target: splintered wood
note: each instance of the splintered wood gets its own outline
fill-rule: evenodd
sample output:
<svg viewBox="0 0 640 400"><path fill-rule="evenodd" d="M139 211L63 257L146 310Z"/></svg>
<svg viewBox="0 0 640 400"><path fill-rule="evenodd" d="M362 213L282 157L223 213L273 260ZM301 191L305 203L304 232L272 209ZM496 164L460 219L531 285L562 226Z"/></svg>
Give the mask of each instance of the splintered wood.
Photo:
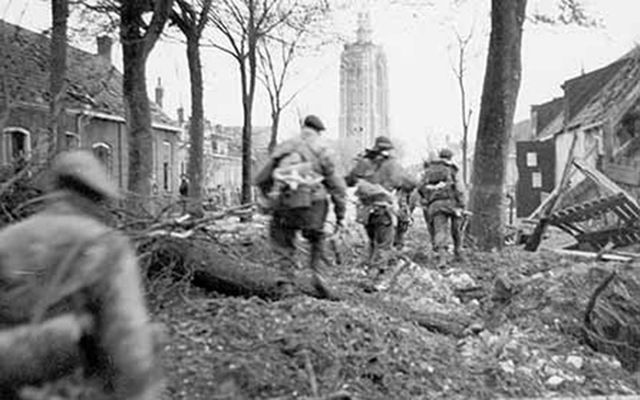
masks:
<svg viewBox="0 0 640 400"><path fill-rule="evenodd" d="M545 226L554 226L573 236L578 243L569 249L599 252L605 250L617 249L640 243L640 207L635 199L601 172L591 167L582 161L575 158L571 164L586 177L589 183L595 185L600 197L576 203L573 191L577 186L567 190L554 191L557 200L560 196L564 197L564 204L573 204L556 210L553 206L547 208L546 212L540 212L536 215L539 219L536 231L539 235ZM540 241L529 240L536 245L528 246L528 250L535 250Z"/></svg>

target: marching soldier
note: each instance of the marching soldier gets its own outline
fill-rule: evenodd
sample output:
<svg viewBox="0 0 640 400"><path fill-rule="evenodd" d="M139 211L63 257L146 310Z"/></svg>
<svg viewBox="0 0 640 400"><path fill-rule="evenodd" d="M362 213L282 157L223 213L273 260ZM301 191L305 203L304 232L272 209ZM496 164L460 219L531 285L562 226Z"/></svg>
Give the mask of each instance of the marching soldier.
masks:
<svg viewBox="0 0 640 400"><path fill-rule="evenodd" d="M444 254L446 247L447 228L449 228L453 243L455 260L461 260L461 235L460 226L462 219L462 213L464 209L463 193L457 180L458 167L452 161L453 153L448 149L442 149L439 153L439 158L426 163L422 182L418 190L422 199L423 213L428 227L432 248L436 255L436 262L439 267L445 266Z"/></svg>
<svg viewBox="0 0 640 400"><path fill-rule="evenodd" d="M118 197L118 191L109 179L99 160L87 151L74 151L60 154L52 165L52 180L48 204L42 212L0 231L0 345L6 346L0 354L0 392L4 398L12 398L23 386L47 381L63 376L82 365L86 373L100 377L106 392L118 399L150 400L160 398L162 386L154 346L153 333L144 301L137 261L132 245L122 234L109 228L102 220L106 214L103 204ZM16 359L10 349L21 352ZM15 369L17 359L24 364ZM14 339L20 346L10 346Z"/></svg>
<svg viewBox="0 0 640 400"><path fill-rule="evenodd" d="M404 236L410 224L410 196L416 185L391 152L394 148L393 144L388 137L381 136L376 138L372 149L367 149L345 179L348 186L359 186L357 193L361 200L361 221L365 226L370 242L370 259L374 256L373 252L378 249L383 250L392 247L402 248L404 243ZM366 197L371 197L368 201Z"/></svg>
<svg viewBox="0 0 640 400"><path fill-rule="evenodd" d="M328 290L321 277L320 264L323 257L324 226L329 210L328 196L331 198L336 219L336 229L342 226L346 208L346 194L344 180L335 173L335 162L329 150L320 138L325 128L321 120L312 114L304 119L300 135L278 145L272 153L270 159L256 177L255 183L262 195L270 203L265 207L273 213L270 228L270 236L275 247L283 255L286 273L289 279L285 282L284 294L290 294L292 290L293 267L295 268L295 237L298 230L311 244L309 265L314 275L314 284L318 290L328 295Z"/></svg>

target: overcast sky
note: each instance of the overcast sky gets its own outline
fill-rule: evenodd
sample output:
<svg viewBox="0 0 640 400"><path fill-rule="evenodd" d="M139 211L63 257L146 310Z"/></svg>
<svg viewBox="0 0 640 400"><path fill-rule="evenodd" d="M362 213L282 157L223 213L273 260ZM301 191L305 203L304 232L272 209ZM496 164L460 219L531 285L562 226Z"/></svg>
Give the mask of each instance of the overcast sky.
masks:
<svg viewBox="0 0 640 400"><path fill-rule="evenodd" d="M370 9L375 41L383 46L388 57L392 136L403 145L410 160L420 159L426 152L428 145L441 146L448 134L453 141L461 138L459 92L450 66L455 53L454 27L463 34L473 27L472 51L468 61L468 89L471 105L474 110L471 135L475 136L475 121L478 114L489 32L489 0L468 0L458 9L450 7L452 0L432 0L435 6L415 8L409 5L390 5L394 0L352 0L357 6L334 14L332 23L337 31L355 37L357 8ZM624 54L640 40L640 0L585 0L590 11L604 23L604 29L563 28L525 25L522 53L523 74L515 121L528 117L530 106L563 94L559 85L567 79L603 66ZM332 137L337 135L339 104L339 59L342 48L337 44L326 49L321 56L300 61L301 72L292 83L292 88L305 87L284 117L283 135L290 134L296 130L297 113L315 113L325 120ZM216 124L241 125L242 113L238 75L233 59L213 49L205 48L202 53L205 76L205 115ZM165 112L174 117L177 106L189 107L189 84L184 47L179 43L167 41L156 46L148 62L149 93L152 98L158 76L162 78L165 89ZM50 25L49 0L0 0L0 15L7 20L35 30L47 29ZM259 88L255 108L254 125L269 125L269 110L263 91ZM548 9L554 0L529 0L529 11ZM121 51L116 47L113 62L121 66ZM395 0L395 2L419 3L420 0ZM96 51L90 43L86 49Z"/></svg>

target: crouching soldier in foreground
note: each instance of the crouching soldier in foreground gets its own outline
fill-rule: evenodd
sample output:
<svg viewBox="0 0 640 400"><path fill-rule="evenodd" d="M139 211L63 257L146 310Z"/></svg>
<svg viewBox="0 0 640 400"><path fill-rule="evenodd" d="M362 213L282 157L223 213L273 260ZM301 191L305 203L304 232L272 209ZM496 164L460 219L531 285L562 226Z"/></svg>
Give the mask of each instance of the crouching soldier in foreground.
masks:
<svg viewBox="0 0 640 400"><path fill-rule="evenodd" d="M461 250L461 235L460 226L462 219L462 213L464 209L463 193L457 180L458 167L451 161L453 154L449 149L442 149L439 153L439 158L426 164L422 181L418 190L422 199L422 204L425 220L428 227L432 248L436 255L436 265L442 268L445 264L444 254L446 250L447 231L449 227L453 243L455 260L462 259Z"/></svg>
<svg viewBox="0 0 640 400"><path fill-rule="evenodd" d="M277 250L282 256L287 279L283 289L285 295L291 294L293 287L293 270L296 266L295 259L295 238L298 231L311 243L309 266L313 272L314 285L329 298L329 292L321 277L320 266L323 257L324 226L329 210L328 196L332 198L337 228L342 226L345 213L346 201L344 180L335 173L335 163L326 146L321 139L321 133L326 129L318 117L311 115L305 118L300 135L278 145L271 154L270 159L256 177L255 182L261 193L269 202L268 208L272 213L270 228L270 237Z"/></svg>
<svg viewBox="0 0 640 400"><path fill-rule="evenodd" d="M0 398L5 399L15 398L23 386L40 384L68 375L81 366L88 377L97 377L102 384L100 389L112 399L149 400L160 398L162 390L158 361L154 353L153 330L148 320L136 257L130 243L122 234L107 227L101 220L106 213L103 204L118 197L117 189L109 180L101 164L90 152L75 151L60 154L52 165L52 179L47 206L42 212L0 231Z"/></svg>
<svg viewBox="0 0 640 400"><path fill-rule="evenodd" d="M401 248L404 243L404 236L408 228L411 215L409 197L416 185L391 152L394 147L390 139L386 137L381 136L376 138L373 148L368 150L356 160L356 164L346 177L347 186L357 186L356 195L359 199L358 212L358 221L364 225L369 239L369 248L368 263L372 262L384 251L390 249L392 245Z"/></svg>

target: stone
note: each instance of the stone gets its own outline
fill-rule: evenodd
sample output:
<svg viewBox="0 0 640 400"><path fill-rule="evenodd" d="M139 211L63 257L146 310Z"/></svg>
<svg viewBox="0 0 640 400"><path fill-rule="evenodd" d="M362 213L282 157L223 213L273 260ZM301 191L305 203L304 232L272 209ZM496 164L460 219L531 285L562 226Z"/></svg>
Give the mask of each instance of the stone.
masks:
<svg viewBox="0 0 640 400"><path fill-rule="evenodd" d="M557 376L552 376L546 380L545 384L550 387L555 388L562 384L565 380L564 378Z"/></svg>
<svg viewBox="0 0 640 400"><path fill-rule="evenodd" d="M448 278L453 288L459 290L464 290L473 288L477 286L476 282L466 273L461 273L459 274L453 274L450 276Z"/></svg>
<svg viewBox="0 0 640 400"><path fill-rule="evenodd" d="M513 361L511 360L507 360L498 363L499 366L502 371L508 374L514 374L515 372L515 366Z"/></svg>
<svg viewBox="0 0 640 400"><path fill-rule="evenodd" d="M573 355L567 357L566 362L566 363L579 370L583 367L584 363L584 361L582 357L581 357Z"/></svg>

